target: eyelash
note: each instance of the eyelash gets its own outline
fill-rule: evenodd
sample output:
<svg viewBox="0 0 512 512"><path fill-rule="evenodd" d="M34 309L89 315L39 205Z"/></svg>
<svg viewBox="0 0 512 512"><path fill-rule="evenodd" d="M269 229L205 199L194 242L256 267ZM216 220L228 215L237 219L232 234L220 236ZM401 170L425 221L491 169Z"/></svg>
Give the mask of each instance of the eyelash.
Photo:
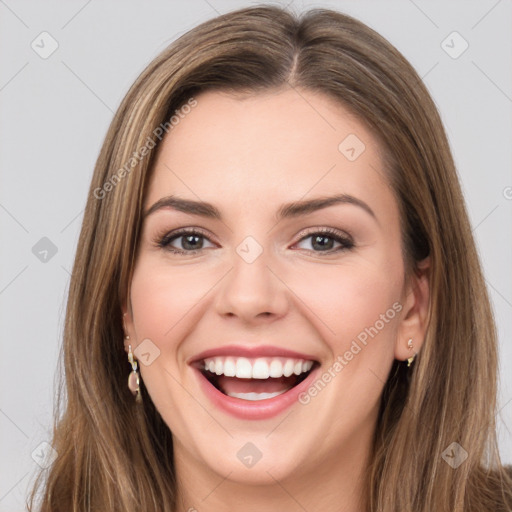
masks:
<svg viewBox="0 0 512 512"><path fill-rule="evenodd" d="M315 235L320 235L326 238L330 238L343 245L335 249L331 249L327 251L311 251L320 255L329 255L351 249L356 247L351 237L343 234L336 229L323 227L325 228L315 228L309 231L305 230L299 234L300 238L296 243L299 243L308 238ZM186 251L169 246L171 242L183 236L190 235L195 235L207 239L211 242L207 236L200 230L196 228L185 228L177 231L158 235L154 241L155 246L175 254L189 255L193 255L202 250L201 249Z"/></svg>

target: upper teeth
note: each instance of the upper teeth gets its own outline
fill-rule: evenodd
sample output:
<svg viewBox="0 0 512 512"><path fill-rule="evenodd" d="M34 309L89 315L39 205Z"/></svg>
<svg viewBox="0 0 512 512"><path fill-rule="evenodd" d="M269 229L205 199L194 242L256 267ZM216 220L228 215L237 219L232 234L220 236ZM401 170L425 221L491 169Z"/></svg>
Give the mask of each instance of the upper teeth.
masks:
<svg viewBox="0 0 512 512"><path fill-rule="evenodd" d="M204 369L208 370L213 373L230 377L260 379L287 377L291 376L292 374L299 375L310 370L313 365L313 361L308 360L284 358L280 357L250 359L243 357L218 356L204 359Z"/></svg>

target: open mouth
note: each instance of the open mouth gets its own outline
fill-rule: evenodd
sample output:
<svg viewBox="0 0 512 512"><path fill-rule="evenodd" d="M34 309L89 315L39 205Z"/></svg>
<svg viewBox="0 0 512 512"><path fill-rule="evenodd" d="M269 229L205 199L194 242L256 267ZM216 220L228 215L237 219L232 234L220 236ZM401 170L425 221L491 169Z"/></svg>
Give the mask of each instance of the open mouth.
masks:
<svg viewBox="0 0 512 512"><path fill-rule="evenodd" d="M226 396L248 401L258 401L267 400L286 393L301 383L319 364L315 361L302 359L279 357L263 357L255 358L224 356L215 356L198 361L194 364L209 383Z"/></svg>

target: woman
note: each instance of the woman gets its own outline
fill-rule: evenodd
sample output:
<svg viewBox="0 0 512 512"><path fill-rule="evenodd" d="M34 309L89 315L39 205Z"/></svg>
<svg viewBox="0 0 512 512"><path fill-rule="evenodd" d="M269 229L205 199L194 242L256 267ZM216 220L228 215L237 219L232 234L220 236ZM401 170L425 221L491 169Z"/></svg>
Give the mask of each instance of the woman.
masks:
<svg viewBox="0 0 512 512"><path fill-rule="evenodd" d="M511 511L512 480L501 464L496 446L495 419L497 364L495 328L469 222L443 126L429 94L412 67L392 45L362 23L334 11L312 10L298 19L283 9L265 6L234 11L198 26L173 43L146 68L126 95L110 127L93 175L70 287L65 332L66 406L55 426L53 445L58 455L45 481L40 511L226 511L230 510L407 511Z"/></svg>

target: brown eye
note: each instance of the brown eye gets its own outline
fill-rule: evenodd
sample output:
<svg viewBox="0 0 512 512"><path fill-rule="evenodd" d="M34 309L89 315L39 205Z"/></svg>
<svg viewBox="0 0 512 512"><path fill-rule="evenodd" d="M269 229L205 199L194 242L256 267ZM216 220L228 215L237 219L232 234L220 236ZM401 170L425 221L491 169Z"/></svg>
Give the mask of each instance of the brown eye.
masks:
<svg viewBox="0 0 512 512"><path fill-rule="evenodd" d="M208 239L202 232L192 229L169 233L162 237L157 243L158 246L173 253L182 254L194 254L204 248L205 241L211 243Z"/></svg>
<svg viewBox="0 0 512 512"><path fill-rule="evenodd" d="M354 244L351 238L333 229L326 228L320 231L314 231L302 237L299 243L306 241L309 247L301 247L302 249L311 250L318 253L332 253L350 249L354 247Z"/></svg>

